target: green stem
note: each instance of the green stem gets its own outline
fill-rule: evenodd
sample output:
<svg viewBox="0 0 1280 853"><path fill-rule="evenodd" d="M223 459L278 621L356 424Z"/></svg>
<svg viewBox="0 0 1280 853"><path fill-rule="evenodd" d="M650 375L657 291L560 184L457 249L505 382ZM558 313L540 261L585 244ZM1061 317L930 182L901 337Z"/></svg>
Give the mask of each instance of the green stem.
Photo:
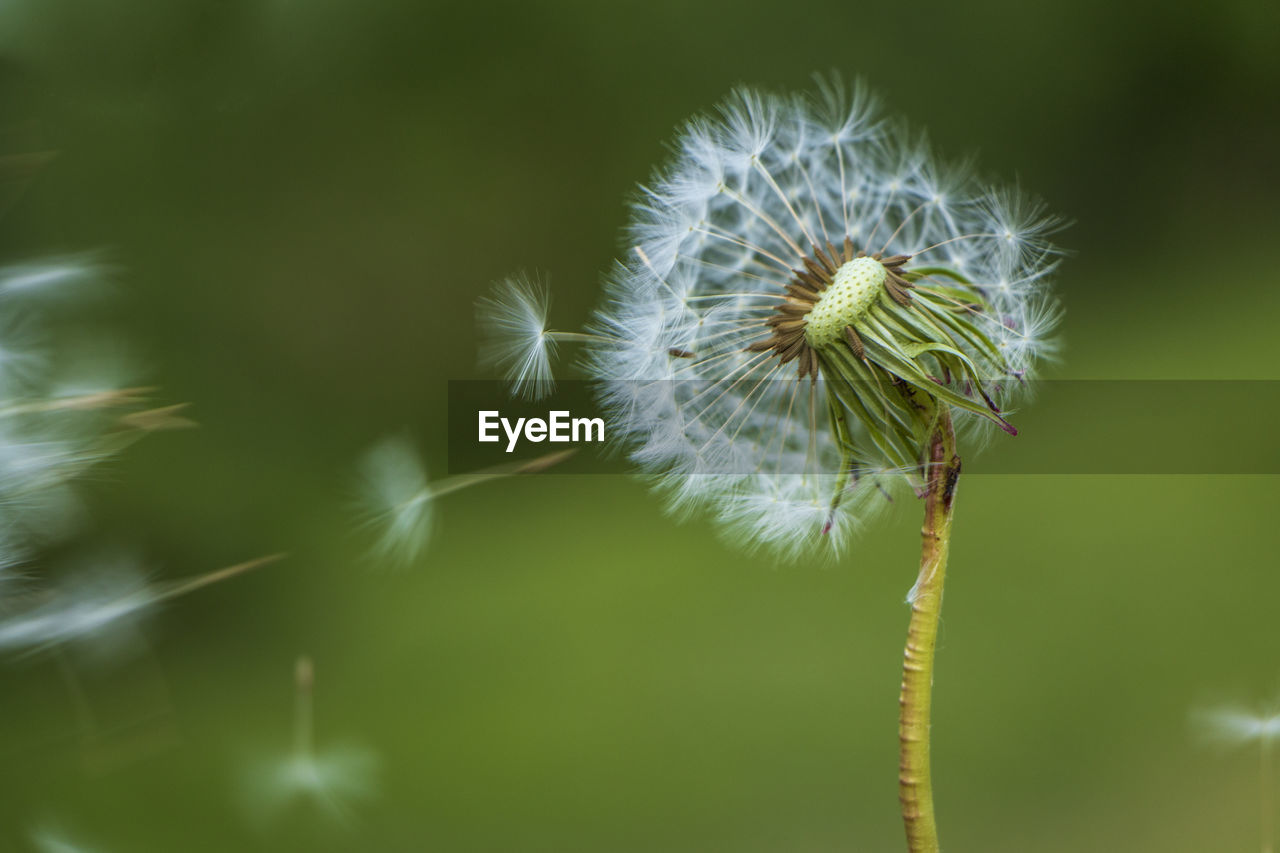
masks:
<svg viewBox="0 0 1280 853"><path fill-rule="evenodd" d="M953 512L953 500L961 463L955 452L955 437L948 409L943 404L930 441L925 516L922 532L922 551L920 573L911 596L911 609L901 690L899 731L900 747L899 796L910 852L915 853L936 853L939 848L931 781L930 752L930 715L935 651Z"/></svg>
<svg viewBox="0 0 1280 853"><path fill-rule="evenodd" d="M1260 785L1262 853L1272 853L1273 849L1272 793L1272 778L1271 757L1272 749L1271 736L1267 732L1261 740L1260 759Z"/></svg>

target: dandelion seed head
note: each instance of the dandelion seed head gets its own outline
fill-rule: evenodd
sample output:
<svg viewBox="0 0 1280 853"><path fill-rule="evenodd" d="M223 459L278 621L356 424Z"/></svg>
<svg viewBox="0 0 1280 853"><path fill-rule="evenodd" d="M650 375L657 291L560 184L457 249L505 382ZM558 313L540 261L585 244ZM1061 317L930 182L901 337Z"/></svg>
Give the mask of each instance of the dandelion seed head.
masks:
<svg viewBox="0 0 1280 853"><path fill-rule="evenodd" d="M1018 190L979 185L966 165L940 162L922 135L883 118L865 87L821 79L816 96L781 96L745 89L734 92L713 114L690 120L672 147L673 157L636 194L626 235L632 250L606 276L606 300L591 324L586 365L633 459L680 512L707 507L735 539L789 555L814 549L839 550L884 497L888 480L922 481L921 451L936 411L944 405L972 432L992 425L1013 433L1004 416L1052 347L1051 336L1059 315L1047 283L1058 254L1049 239L1058 221ZM525 328L523 353L531 349L541 322Z"/></svg>

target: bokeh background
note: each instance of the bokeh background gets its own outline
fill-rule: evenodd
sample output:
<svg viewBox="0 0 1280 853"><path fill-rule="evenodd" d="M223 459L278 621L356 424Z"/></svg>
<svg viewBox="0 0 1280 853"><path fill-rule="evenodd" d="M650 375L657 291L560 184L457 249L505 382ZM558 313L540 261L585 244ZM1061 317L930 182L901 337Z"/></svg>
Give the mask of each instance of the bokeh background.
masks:
<svg viewBox="0 0 1280 853"><path fill-rule="evenodd" d="M145 620L126 657L80 648L7 660L0 669L0 849L25 850L41 826L100 851L889 851L903 848L896 799L896 698L920 507L900 503L839 565L783 565L726 548L704 521L676 524L638 481L609 475L528 477L448 497L427 555L402 572L367 565L349 497L356 458L385 433L411 435L434 470L445 470L445 380L476 377L473 302L494 280L521 268L551 273L555 326L572 329L588 315L626 215L625 196L662 158L675 126L740 83L804 88L815 70L861 76L950 155L977 154L983 170L1019 181L1073 221L1059 289L1067 309L1060 376L1087 379L1279 379L1280 13L1262 0L1132 6L1092 0L1030 5L1003 0L898 6L835 2L515 2L11 0L0 6L0 123L12 137L57 154L0 219L2 260L97 248L113 267L113 293L90 312L135 352L163 402L189 401L201 428L147 439L84 488L93 521L71 548L133 548L164 579L285 550L289 560L168 605ZM972 476L962 487L936 684L934 742L940 824L949 851L1258 850L1256 753L1199 748L1187 715L1207 702L1270 700L1280 690L1274 476ZM379 793L343 824L306 804L259 823L243 807L246 768L292 743L295 657L314 656L318 744L358 743L380 755ZM1244 424L1262 415L1244 406L1217 416ZM57 572L53 552L34 571Z"/></svg>

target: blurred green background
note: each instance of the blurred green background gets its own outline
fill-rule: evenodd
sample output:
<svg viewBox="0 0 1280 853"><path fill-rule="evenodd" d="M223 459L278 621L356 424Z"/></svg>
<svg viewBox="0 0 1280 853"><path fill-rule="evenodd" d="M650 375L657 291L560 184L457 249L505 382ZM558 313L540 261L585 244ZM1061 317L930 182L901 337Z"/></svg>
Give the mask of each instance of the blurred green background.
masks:
<svg viewBox="0 0 1280 853"><path fill-rule="evenodd" d="M135 547L162 578L192 574L283 549L288 561L171 604L147 620L139 654L105 663L79 650L7 661L0 670L0 849L26 850L32 828L56 825L94 851L893 851L903 847L896 797L896 699L920 507L900 503L838 566L781 565L726 549L703 521L677 525L638 481L601 476L526 478L449 497L428 555L408 572L367 567L349 501L355 458L383 434L405 430L443 471L445 380L476 377L472 303L490 282L520 268L551 272L558 328L584 321L626 216L625 195L663 156L674 127L740 83L804 88L815 70L860 75L949 154L977 153L983 170L1019 181L1076 223L1061 239L1076 252L1061 271L1066 378L1278 378L1280 13L1262 0L1125 7L1111 2L862 4L839 2L226 2L11 0L0 6L0 91L4 129L58 155L2 218L3 260L98 248L114 266L114 295L91 312L137 351L164 401L191 401L200 430L158 435L133 449L85 490L94 520L82 540ZM1199 749L1186 721L1191 708L1226 697L1266 700L1280 689L1275 523L1280 497L1273 477L973 476L962 485L935 692L935 783L945 848L955 851L1258 850L1256 756ZM240 805L245 766L291 745L294 658L315 657L318 743L358 742L381 755L380 793L345 827L303 806L256 827Z"/></svg>

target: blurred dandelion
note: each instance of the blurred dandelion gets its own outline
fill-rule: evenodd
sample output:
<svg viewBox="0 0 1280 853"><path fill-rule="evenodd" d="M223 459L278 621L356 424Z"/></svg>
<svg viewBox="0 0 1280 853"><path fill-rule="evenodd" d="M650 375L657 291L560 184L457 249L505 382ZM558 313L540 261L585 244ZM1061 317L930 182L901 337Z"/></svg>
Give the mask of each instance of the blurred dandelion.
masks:
<svg viewBox="0 0 1280 853"><path fill-rule="evenodd" d="M93 637L94 643L80 646L98 657L95 664L118 652L132 620L165 601L243 573L277 559L271 556L185 579L161 581L150 580L133 560L100 559L56 584L40 583L35 572L35 558L48 546L70 539L84 515L73 485L148 432L193 426L179 406L148 407L148 390L133 380L136 366L116 337L94 337L81 328L72 338L54 331L65 317L53 311L83 302L90 288L102 285L105 268L92 254L44 258L0 267L0 653L59 651L64 644ZM9 206L31 174L49 160L49 154L0 156L0 209ZM61 831L46 825L33 830L29 839L38 850L68 853L89 849L70 841ZM78 701L87 707L65 655L55 654Z"/></svg>
<svg viewBox="0 0 1280 853"><path fill-rule="evenodd" d="M410 565L423 553L431 537L434 517L434 502L442 496L468 487L519 474L537 473L555 465L572 455L572 451L554 452L530 461L494 467L431 482L418 453L406 438L394 437L383 439L366 452L360 463L357 489L358 507L364 526L374 536L369 556L380 562L396 566Z"/></svg>
<svg viewBox="0 0 1280 853"><path fill-rule="evenodd" d="M92 644L81 642L76 650L91 652L95 665L121 659L123 650L137 651L136 637L129 629L141 615L168 600L266 564L273 556L185 579L162 581L152 578L133 558L98 555L51 582L34 560L47 547L71 538L86 514L76 494L75 484L149 432L192 426L179 406L147 407L148 390L135 384L136 366L118 340L102 335L94 342L82 332L71 342L52 334L49 313L65 296L78 298L101 277L102 268L91 255L46 258L0 268L0 654L37 654L91 638ZM58 655L74 694L78 689L72 671ZM57 850L57 835L44 831L45 847Z"/></svg>
<svg viewBox="0 0 1280 853"><path fill-rule="evenodd" d="M912 611L902 689L900 798L911 851L936 850L928 745L933 656L960 458L955 435L1016 431L1006 417L1050 345L1059 312L1047 286L1059 254L1048 238L1060 222L1014 188L981 185L964 166L940 162L921 136L883 118L866 90L823 79L814 98L738 90L712 115L692 119L679 134L671 161L637 192L627 238L632 251L607 274L606 302L579 340L586 344L586 369L599 385L613 430L678 511L704 507L716 515L731 539L789 555L839 552L894 482L906 483L926 502L921 567L908 598ZM508 335L496 348L517 391L532 394L550 390L552 344L569 338L546 330L546 292L505 282L481 307L487 332Z"/></svg>
<svg viewBox="0 0 1280 853"><path fill-rule="evenodd" d="M347 827L355 823L354 804L371 798L376 794L377 756L371 751L355 745L337 746L318 752L315 747L314 724L314 666L310 658L303 656L295 664L295 709L293 750L285 756L257 763L252 767L243 790L250 813L260 821L273 817L300 802L309 803L328 817Z"/></svg>
<svg viewBox="0 0 1280 853"><path fill-rule="evenodd" d="M79 506L69 485L126 447L145 431L139 426L146 423L145 390L119 381L125 372L105 368L124 363L116 357L104 357L103 351L73 353L66 347L54 347L45 342L45 324L35 306L36 299L66 288L67 283L88 281L98 273L85 258L58 258L45 263L31 262L0 269L0 565L11 566L24 562L35 548L63 537L74 528Z"/></svg>
<svg viewBox="0 0 1280 853"><path fill-rule="evenodd" d="M1226 746L1240 746L1257 743L1259 752L1259 780L1261 847L1262 853L1274 853L1274 815L1275 811L1273 754L1275 741L1280 740L1280 709L1274 706L1260 713L1239 706L1224 706L1193 711L1192 722L1200 736L1211 742Z"/></svg>
<svg viewBox="0 0 1280 853"><path fill-rule="evenodd" d="M46 345L43 318L33 305L40 296L49 301L73 285L93 281L101 273L89 256L71 256L17 264L0 269L0 581L0 652L39 650L100 631L161 601L264 562L257 561L187 581L151 584L134 565L98 565L57 587L40 588L23 573L34 552L73 533L83 512L73 490L74 483L148 432L190 426L179 406L146 408L147 389L129 383L130 361L116 342L109 340L102 347Z"/></svg>

